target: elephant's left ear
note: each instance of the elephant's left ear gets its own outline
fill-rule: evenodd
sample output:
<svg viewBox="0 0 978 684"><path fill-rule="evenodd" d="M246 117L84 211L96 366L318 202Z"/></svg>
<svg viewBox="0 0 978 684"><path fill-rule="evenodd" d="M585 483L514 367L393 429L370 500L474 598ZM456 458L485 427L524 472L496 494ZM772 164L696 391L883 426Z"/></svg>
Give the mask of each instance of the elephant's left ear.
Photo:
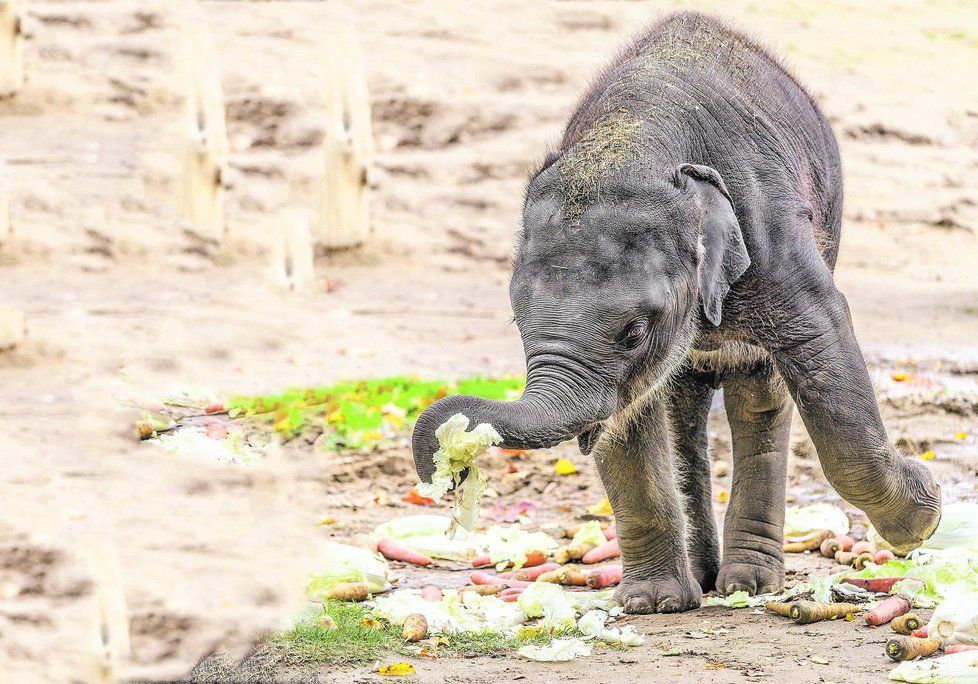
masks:
<svg viewBox="0 0 978 684"><path fill-rule="evenodd" d="M719 326L722 318L722 303L731 287L744 273L751 263L729 193L717 171L706 165L682 164L676 171L676 183L678 187L692 191L696 196L701 211L700 238L702 249L698 269L700 297L706 318L715 326Z"/></svg>

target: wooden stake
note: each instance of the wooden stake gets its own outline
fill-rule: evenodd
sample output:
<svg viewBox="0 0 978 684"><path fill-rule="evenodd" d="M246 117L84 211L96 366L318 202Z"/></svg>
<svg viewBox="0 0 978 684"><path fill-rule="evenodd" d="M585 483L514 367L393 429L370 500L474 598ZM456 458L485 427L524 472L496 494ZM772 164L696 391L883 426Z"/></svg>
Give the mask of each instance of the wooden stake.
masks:
<svg viewBox="0 0 978 684"><path fill-rule="evenodd" d="M222 240L226 231L223 204L227 173L228 147L224 101L216 48L213 37L201 22L192 27L188 34L188 53L185 60L186 81L188 90L185 109L182 196L183 214L192 221L202 236Z"/></svg>
<svg viewBox="0 0 978 684"><path fill-rule="evenodd" d="M11 307L0 307L0 351L7 350L13 348L22 341L26 333L26 321L24 311Z"/></svg>
<svg viewBox="0 0 978 684"><path fill-rule="evenodd" d="M373 147L370 119L370 107L361 47L355 35L347 30L326 35L324 45L325 95L326 125L323 142L325 170L325 178L322 186L319 223L316 237L326 248L340 248L356 246L365 241L370 232L368 176L372 161Z"/></svg>
<svg viewBox="0 0 978 684"><path fill-rule="evenodd" d="M0 98L12 96L22 87L24 79L22 58L23 48L23 20L26 13L26 0L0 0Z"/></svg>
<svg viewBox="0 0 978 684"><path fill-rule="evenodd" d="M278 234L273 255L273 264L276 280L289 289L297 291L309 289L314 281L315 275L314 271L312 239L310 234L308 214L304 209L290 208L281 212L278 227Z"/></svg>

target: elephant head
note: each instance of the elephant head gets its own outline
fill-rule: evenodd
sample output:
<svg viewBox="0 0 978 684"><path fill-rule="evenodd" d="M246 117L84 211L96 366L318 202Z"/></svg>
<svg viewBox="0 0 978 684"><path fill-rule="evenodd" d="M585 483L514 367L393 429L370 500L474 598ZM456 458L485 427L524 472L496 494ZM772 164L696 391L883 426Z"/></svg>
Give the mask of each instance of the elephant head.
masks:
<svg viewBox="0 0 978 684"><path fill-rule="evenodd" d="M413 433L415 465L422 480L429 480L434 468L432 456L438 448L434 430L456 412L466 414L474 423L487 422L495 427L507 448L546 448L577 435L583 451L589 453L605 420L666 379L684 359L701 320L717 327L721 322L723 298L750 263L730 198L718 173L709 167L684 164L654 173L631 163L603 180L599 192L582 192L567 183L567 172L558 156L531 180L524 205L523 228L514 262L509 294L526 355L527 383L523 396L514 402L499 402L471 396L449 396L433 404L420 416Z"/></svg>

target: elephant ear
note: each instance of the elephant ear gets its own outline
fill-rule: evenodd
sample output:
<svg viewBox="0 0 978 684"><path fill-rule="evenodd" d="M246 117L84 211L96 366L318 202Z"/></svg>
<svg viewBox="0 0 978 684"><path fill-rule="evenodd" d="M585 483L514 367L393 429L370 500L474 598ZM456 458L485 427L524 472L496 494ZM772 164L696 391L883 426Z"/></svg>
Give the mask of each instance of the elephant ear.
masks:
<svg viewBox="0 0 978 684"><path fill-rule="evenodd" d="M703 310L706 318L713 326L719 326L722 319L722 303L733 284L746 272L751 262L743 238L742 232L734 211L731 198L718 172L711 167L684 163L676 170L677 187L690 190L695 194L702 213L699 238L701 249L698 271L698 282Z"/></svg>

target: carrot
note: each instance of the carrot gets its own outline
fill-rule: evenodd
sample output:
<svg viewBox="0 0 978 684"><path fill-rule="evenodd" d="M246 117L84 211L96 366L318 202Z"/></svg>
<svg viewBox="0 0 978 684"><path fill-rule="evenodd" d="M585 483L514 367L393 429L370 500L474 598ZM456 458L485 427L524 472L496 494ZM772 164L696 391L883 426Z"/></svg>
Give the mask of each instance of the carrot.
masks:
<svg viewBox="0 0 978 684"><path fill-rule="evenodd" d="M617 531L615 527L610 527L603 530L604 535L606 539L610 541L610 540L617 539Z"/></svg>
<svg viewBox="0 0 978 684"><path fill-rule="evenodd" d="M584 564L591 564L619 557L620 553L619 543L617 539L613 539L587 552L581 559Z"/></svg>
<svg viewBox="0 0 978 684"><path fill-rule="evenodd" d="M852 563L853 567L857 570L861 570L865 568L866 564L873 562L874 556L871 551L867 551L858 554L853 560Z"/></svg>
<svg viewBox="0 0 978 684"><path fill-rule="evenodd" d="M585 523L579 523L564 529L564 533L565 537L569 539L573 539L573 538ZM604 533L608 528L608 524L604 522L600 522L599 525ZM605 533L606 539L607 537L607 533Z"/></svg>
<svg viewBox="0 0 978 684"><path fill-rule="evenodd" d="M821 543L819 549L821 555L827 558L834 558L836 553L842 549L838 539L834 537L825 540Z"/></svg>
<svg viewBox="0 0 978 684"><path fill-rule="evenodd" d="M619 584L622 578L623 569L623 565L610 565L604 567L592 570L586 574L585 579L587 586L594 589L600 589Z"/></svg>
<svg viewBox="0 0 978 684"><path fill-rule="evenodd" d="M856 556L854 553L847 551L840 550L835 554L835 558L836 562L842 565L852 565L853 562Z"/></svg>
<svg viewBox="0 0 978 684"><path fill-rule="evenodd" d="M844 582L871 592L880 593L888 593L896 583L904 579L901 577L891 577L887 578L873 578L869 579L861 578L846 578Z"/></svg>
<svg viewBox="0 0 978 684"><path fill-rule="evenodd" d="M507 590L499 595L501 600L505 602L516 602L524 590L522 587L518 589L513 589Z"/></svg>
<svg viewBox="0 0 978 684"><path fill-rule="evenodd" d="M962 644L956 644L952 645L948 645L943 649L945 653L950 654L962 652L973 651L978 650L978 645Z"/></svg>
<svg viewBox="0 0 978 684"><path fill-rule="evenodd" d="M421 589L421 597L425 600L433 602L440 602L443 596L440 588L430 585L428 585Z"/></svg>
<svg viewBox="0 0 978 684"><path fill-rule="evenodd" d="M586 586L586 577L579 569L577 565L570 564L563 566L556 570L544 573L537 578L536 582L546 582L570 586Z"/></svg>
<svg viewBox="0 0 978 684"><path fill-rule="evenodd" d="M928 637L928 627L925 625L915 630L911 634L911 636L919 638L924 638Z"/></svg>
<svg viewBox="0 0 978 684"><path fill-rule="evenodd" d="M894 661L903 661L912 660L935 653L940 647L940 640L929 638L918 638L911 636L895 636L886 641L885 652Z"/></svg>
<svg viewBox="0 0 978 684"><path fill-rule="evenodd" d="M342 601L363 601L367 599L369 595L369 590L365 582L350 582L336 585L326 593L326 598L330 598Z"/></svg>
<svg viewBox="0 0 978 684"><path fill-rule="evenodd" d="M205 413L208 414L222 413L226 412L225 407L220 403L216 403L208 406L204 408Z"/></svg>
<svg viewBox="0 0 978 684"><path fill-rule="evenodd" d="M854 544L851 549L852 553L859 554L867 552L875 553L875 550L872 544L866 541L861 541Z"/></svg>
<svg viewBox="0 0 978 684"><path fill-rule="evenodd" d="M463 586L459 593L461 594L462 592L471 591L481 596L495 595L500 593L506 589L506 585L499 583L501 584L480 584Z"/></svg>
<svg viewBox="0 0 978 684"><path fill-rule="evenodd" d="M478 568L492 566L493 564L488 554L484 554L476 557L472 559L471 563L472 567Z"/></svg>
<svg viewBox="0 0 978 684"><path fill-rule="evenodd" d="M798 624L808 624L824 620L843 617L858 612L861 608L855 604L843 603L822 603L810 601L798 601L791 604L789 612L789 616Z"/></svg>
<svg viewBox="0 0 978 684"><path fill-rule="evenodd" d="M527 586L531 583L508 578L501 578L483 571L475 571L470 574L470 579L473 584L480 585L524 586Z"/></svg>
<svg viewBox="0 0 978 684"><path fill-rule="evenodd" d="M546 563L547 555L544 551L536 550L527 552L526 559L522 566L528 568L542 565Z"/></svg>
<svg viewBox="0 0 978 684"><path fill-rule="evenodd" d="M774 602L767 602L765 605L765 609L773 613L786 617L790 617L790 610L792 604L788 603Z"/></svg>
<svg viewBox="0 0 978 684"><path fill-rule="evenodd" d="M891 550L883 549L876 552L874 556L874 564L881 565L895 558L895 556Z"/></svg>
<svg viewBox="0 0 978 684"><path fill-rule="evenodd" d="M404 623L402 635L405 640L411 642L417 642L425 638L428 632L428 626L426 618L422 614L415 613L407 616Z"/></svg>
<svg viewBox="0 0 978 684"><path fill-rule="evenodd" d="M389 539L380 539L377 544L377 550L386 558L390 560L395 560L422 566L426 566L432 564L432 559L425 555L417 552L404 545Z"/></svg>
<svg viewBox="0 0 978 684"><path fill-rule="evenodd" d="M566 586L586 586L586 576L580 570L578 565L565 565L555 572L558 574L559 583Z"/></svg>
<svg viewBox="0 0 978 684"><path fill-rule="evenodd" d="M783 545L783 551L787 553L800 553L819 549L822 542L832 537L832 532L829 530L820 530L809 534L792 541L785 541Z"/></svg>
<svg viewBox="0 0 978 684"><path fill-rule="evenodd" d="M542 574L556 570L560 567L557 563L546 563L530 568L524 568L511 573L511 577L517 580L531 582L536 580Z"/></svg>
<svg viewBox="0 0 978 684"><path fill-rule="evenodd" d="M553 553L553 560L560 564L565 564L572 560L580 560L587 553L597 546L591 542L581 542L581 543L565 546L558 549Z"/></svg>
<svg viewBox="0 0 978 684"><path fill-rule="evenodd" d="M921 628L923 623L920 617L913 613L907 613L896 617L890 622L891 627L894 631L904 635L912 635L917 630Z"/></svg>
<svg viewBox="0 0 978 684"><path fill-rule="evenodd" d="M879 626L887 623L894 619L907 613L912 606L912 602L904 596L896 595L883 601L875 607L867 611L865 615L865 621L868 626Z"/></svg>

